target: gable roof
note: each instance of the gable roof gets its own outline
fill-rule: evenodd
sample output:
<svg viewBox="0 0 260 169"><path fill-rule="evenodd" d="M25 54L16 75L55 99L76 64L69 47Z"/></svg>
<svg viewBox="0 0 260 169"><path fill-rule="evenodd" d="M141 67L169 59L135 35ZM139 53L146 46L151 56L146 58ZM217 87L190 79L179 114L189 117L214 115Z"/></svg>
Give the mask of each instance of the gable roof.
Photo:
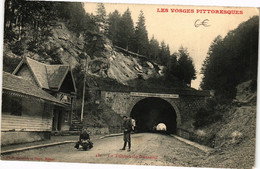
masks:
<svg viewBox="0 0 260 169"><path fill-rule="evenodd" d="M74 90L74 91L71 92L76 92L76 88L74 79L69 65L49 65L39 62L28 57L25 57L19 64L14 71L13 74L16 75L22 66L23 64L27 64L35 79L39 87L50 90L52 89L56 89L59 90L67 74L70 73L72 78Z"/></svg>
<svg viewBox="0 0 260 169"><path fill-rule="evenodd" d="M64 104L58 100L53 96L43 90L39 87L25 79L21 77L13 75L9 73L5 72L3 72L3 78L2 85L3 91L6 90L20 94L34 97L52 102L57 103L60 105L66 105Z"/></svg>
<svg viewBox="0 0 260 169"><path fill-rule="evenodd" d="M52 88L60 88L60 86L62 83L69 70L69 67L68 66L58 65L47 65L46 67L48 79L49 81L49 87Z"/></svg>
<svg viewBox="0 0 260 169"><path fill-rule="evenodd" d="M41 63L29 58L26 58L26 60L31 70L35 76L36 79L42 88L49 89L47 76L46 75L46 69L45 64Z"/></svg>

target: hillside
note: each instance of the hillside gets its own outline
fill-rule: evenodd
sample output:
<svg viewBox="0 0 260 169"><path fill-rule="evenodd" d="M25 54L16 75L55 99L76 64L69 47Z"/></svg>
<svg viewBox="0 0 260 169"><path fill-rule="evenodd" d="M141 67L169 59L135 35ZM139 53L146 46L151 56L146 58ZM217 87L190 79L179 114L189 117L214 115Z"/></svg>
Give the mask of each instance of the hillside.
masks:
<svg viewBox="0 0 260 169"><path fill-rule="evenodd" d="M223 116L221 120L217 121L217 122L194 131L197 137L195 140L212 147L216 150L210 154L205 160L205 165L215 163L215 167L247 168L251 168L254 164L255 157L256 129L256 91L251 91L250 86L251 81L246 82L242 83L237 86L237 93L236 97L231 105L224 105L219 109L223 111Z"/></svg>

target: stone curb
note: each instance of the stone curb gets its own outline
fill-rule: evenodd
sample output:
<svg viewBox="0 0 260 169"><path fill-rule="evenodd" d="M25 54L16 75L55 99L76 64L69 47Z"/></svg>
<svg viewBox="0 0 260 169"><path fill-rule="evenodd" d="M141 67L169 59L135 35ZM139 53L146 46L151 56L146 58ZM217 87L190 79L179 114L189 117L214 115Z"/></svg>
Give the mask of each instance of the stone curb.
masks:
<svg viewBox="0 0 260 169"><path fill-rule="evenodd" d="M112 137L119 136L123 135L123 133L115 133L117 134L112 134L103 136L98 139L103 139L108 137Z"/></svg>
<svg viewBox="0 0 260 169"><path fill-rule="evenodd" d="M182 138L175 135L170 135L173 137L179 140L180 141L192 146L197 148L202 151L206 153L210 153L215 149L202 145L201 145L195 142Z"/></svg>
<svg viewBox="0 0 260 169"><path fill-rule="evenodd" d="M1 155L7 154L10 153L18 152L28 150L40 148L44 147L48 147L58 145L70 143L74 143L78 142L74 140L72 141L73 140L69 141L58 142L45 144L32 146L28 147L19 148L10 150L2 151L1 150ZM112 134L103 136L98 139L105 139L103 138L118 136L123 135L123 133L115 133L117 134ZM94 140L96 140L95 138Z"/></svg>
<svg viewBox="0 0 260 169"><path fill-rule="evenodd" d="M40 148L45 147L53 146L58 145L70 143L73 143L77 141L64 141L62 142L58 142L46 144L39 145L27 147L19 148L10 150L2 151L1 150L1 155L11 153L23 151L27 150Z"/></svg>

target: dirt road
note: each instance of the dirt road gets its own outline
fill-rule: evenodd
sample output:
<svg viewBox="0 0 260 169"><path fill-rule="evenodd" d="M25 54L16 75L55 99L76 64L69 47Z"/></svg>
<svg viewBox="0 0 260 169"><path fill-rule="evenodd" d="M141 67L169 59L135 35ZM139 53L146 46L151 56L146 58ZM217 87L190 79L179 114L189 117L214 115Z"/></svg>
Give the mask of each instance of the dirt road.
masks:
<svg viewBox="0 0 260 169"><path fill-rule="evenodd" d="M206 154L198 149L181 142L174 138L169 136L159 134L147 133L143 133L141 134L136 134L132 135L132 151L130 152L119 150L122 148L123 144L122 136L113 137L97 140L94 143L94 148L88 151L80 151L74 148L74 144L66 144L57 146L38 149L31 150L15 153L4 155L1 158L4 160L48 161L70 162L91 163L114 164L160 165L161 166L167 165L168 166L200 166L200 163L206 155Z"/></svg>

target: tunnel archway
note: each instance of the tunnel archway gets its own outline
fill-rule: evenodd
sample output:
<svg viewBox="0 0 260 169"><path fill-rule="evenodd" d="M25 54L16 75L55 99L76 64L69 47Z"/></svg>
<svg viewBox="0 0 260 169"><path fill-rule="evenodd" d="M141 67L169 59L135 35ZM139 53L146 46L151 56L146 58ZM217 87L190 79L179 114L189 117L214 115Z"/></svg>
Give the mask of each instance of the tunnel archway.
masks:
<svg viewBox="0 0 260 169"><path fill-rule="evenodd" d="M138 132L153 132L156 127L159 123L163 123L166 125L167 129L166 133L176 133L177 127L177 116L174 107L167 101L161 98L153 97L147 97L137 102L133 107L130 114L131 117L136 120L136 125L135 130Z"/></svg>

